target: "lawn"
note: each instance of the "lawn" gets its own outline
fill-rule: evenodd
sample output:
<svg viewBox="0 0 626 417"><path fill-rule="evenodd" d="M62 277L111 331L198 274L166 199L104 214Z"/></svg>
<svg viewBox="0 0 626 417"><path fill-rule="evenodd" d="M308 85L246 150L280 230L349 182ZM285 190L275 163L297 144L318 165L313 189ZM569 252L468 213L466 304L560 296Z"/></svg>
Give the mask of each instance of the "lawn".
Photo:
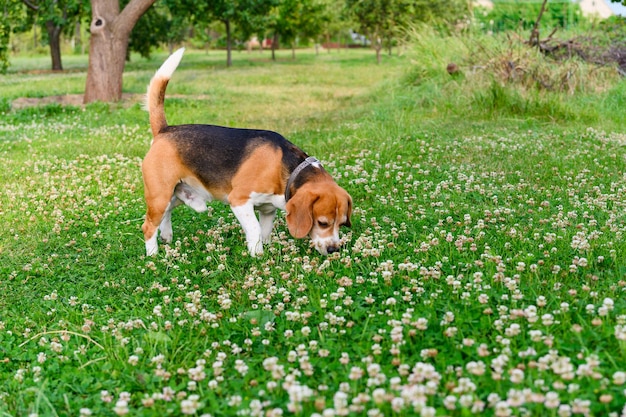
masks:
<svg viewBox="0 0 626 417"><path fill-rule="evenodd" d="M299 52L296 61L286 52L274 63L267 54L236 53L233 68L225 68L223 52L188 51L168 87L165 109L170 123L206 123L277 130L319 160L355 200L351 229L345 229L343 250L326 257L289 235L282 213L263 257L250 257L239 225L228 207L217 202L201 215L181 206L173 214L174 242L147 259L141 229L144 211L140 163L151 142L148 120L138 98L166 54L155 54L151 60L133 59L123 80L128 99L113 105L64 106L56 105L10 109L16 98L82 93L87 63L84 57L71 58L72 70L62 74L26 71L41 64L34 58L15 60L15 71L0 77L2 93L0 131L0 215L5 225L0 231L0 411L2 416L152 416L175 415L236 416L473 416L622 416L626 411L626 159L626 132L618 109L626 90L623 80L606 92L562 97L531 113L482 107L500 91L492 86L480 100L460 95L464 82L443 77L435 84L415 80L416 57L410 54L386 56L378 66L372 51Z"/></svg>

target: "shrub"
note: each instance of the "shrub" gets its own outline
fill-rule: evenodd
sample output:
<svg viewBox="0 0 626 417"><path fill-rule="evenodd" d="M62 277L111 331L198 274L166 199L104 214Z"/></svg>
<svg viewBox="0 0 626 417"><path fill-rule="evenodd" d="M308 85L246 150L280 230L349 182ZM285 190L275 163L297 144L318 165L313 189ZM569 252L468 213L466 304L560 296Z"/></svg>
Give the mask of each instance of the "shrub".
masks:
<svg viewBox="0 0 626 417"><path fill-rule="evenodd" d="M562 118L579 117L571 107L568 97L577 94L603 93L614 87L621 78L613 66L604 66L584 61L577 55L557 60L544 54L537 48L530 47L520 37L510 33L499 35L472 34L460 36L441 36L431 30L417 28L411 36L412 67L403 79L404 83L415 88L435 90L427 95L436 98L437 103L432 103L432 107L446 108L466 114L468 108L485 115L507 113L520 115L525 114ZM450 106L445 103L456 103Z"/></svg>

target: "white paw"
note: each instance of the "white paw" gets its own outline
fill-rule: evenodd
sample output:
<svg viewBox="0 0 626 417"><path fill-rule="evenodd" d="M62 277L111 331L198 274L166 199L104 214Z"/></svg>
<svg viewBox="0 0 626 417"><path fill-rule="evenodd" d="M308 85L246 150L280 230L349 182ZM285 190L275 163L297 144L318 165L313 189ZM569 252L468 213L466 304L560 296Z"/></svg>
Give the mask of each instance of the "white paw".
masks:
<svg viewBox="0 0 626 417"><path fill-rule="evenodd" d="M146 255L149 256L154 256L158 251L158 245L156 237L156 233L155 232L155 236L145 242L146 251Z"/></svg>
<svg viewBox="0 0 626 417"><path fill-rule="evenodd" d="M255 257L264 255L263 254L263 246L261 241L258 241L254 243L250 242L248 244L248 250L251 256Z"/></svg>
<svg viewBox="0 0 626 417"><path fill-rule="evenodd" d="M161 241L165 243L171 243L173 238L173 233L170 229L170 231L161 231L160 236Z"/></svg>

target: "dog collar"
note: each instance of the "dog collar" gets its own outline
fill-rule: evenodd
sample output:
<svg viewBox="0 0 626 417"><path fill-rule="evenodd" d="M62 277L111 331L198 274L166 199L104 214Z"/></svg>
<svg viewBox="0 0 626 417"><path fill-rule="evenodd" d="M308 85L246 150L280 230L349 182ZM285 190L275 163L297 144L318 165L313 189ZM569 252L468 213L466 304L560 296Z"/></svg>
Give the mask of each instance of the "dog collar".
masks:
<svg viewBox="0 0 626 417"><path fill-rule="evenodd" d="M321 167L320 161L313 157L307 157L304 161L297 166L291 174L287 182L285 190L285 201L289 200L291 196L290 188L293 183L302 170L309 166L316 164Z"/></svg>

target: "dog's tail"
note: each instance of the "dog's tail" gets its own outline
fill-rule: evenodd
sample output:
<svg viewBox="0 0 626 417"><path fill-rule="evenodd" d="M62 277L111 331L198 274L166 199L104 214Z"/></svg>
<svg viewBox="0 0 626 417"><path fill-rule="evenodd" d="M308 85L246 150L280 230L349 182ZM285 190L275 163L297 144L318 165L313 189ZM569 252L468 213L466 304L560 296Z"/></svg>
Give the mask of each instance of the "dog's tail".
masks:
<svg viewBox="0 0 626 417"><path fill-rule="evenodd" d="M164 108L164 100L166 88L169 81L180 62L185 48L180 48L170 56L160 67L152 78L149 84L146 96L145 106L149 113L150 124L153 135L156 138L159 132L163 129L168 126L166 119Z"/></svg>

